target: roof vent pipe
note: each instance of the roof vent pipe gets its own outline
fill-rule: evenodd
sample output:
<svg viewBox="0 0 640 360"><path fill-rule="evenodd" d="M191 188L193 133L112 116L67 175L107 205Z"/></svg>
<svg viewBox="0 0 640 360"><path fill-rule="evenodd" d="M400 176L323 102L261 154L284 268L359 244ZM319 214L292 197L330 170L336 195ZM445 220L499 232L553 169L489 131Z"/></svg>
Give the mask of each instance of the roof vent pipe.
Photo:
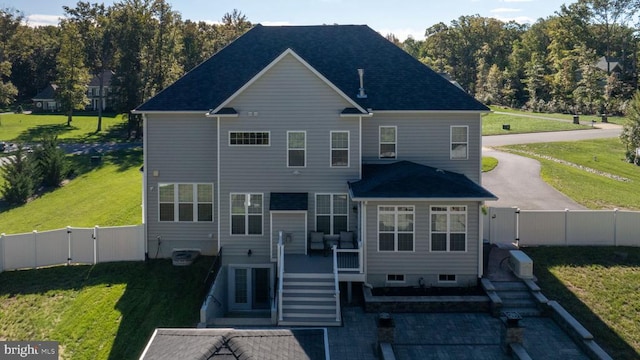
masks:
<svg viewBox="0 0 640 360"><path fill-rule="evenodd" d="M358 70L358 73L360 82L360 86L358 95L356 96L359 98L367 98L367 96L364 89L363 83L364 69L361 68L356 70Z"/></svg>

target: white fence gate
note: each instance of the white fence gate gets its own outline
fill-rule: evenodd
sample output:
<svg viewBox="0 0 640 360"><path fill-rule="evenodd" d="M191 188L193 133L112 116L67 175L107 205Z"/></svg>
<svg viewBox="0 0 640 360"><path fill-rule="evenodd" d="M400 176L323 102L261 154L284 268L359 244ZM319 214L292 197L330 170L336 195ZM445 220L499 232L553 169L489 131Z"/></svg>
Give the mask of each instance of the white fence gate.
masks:
<svg viewBox="0 0 640 360"><path fill-rule="evenodd" d="M484 239L488 239L492 243L516 242L521 246L543 246L547 245L560 246L640 246L640 212L634 211L604 210L575 210L555 211L533 210L520 210L516 208L489 208L487 213L484 217Z"/></svg>
<svg viewBox="0 0 640 360"><path fill-rule="evenodd" d="M134 225L136 226L80 228L69 227L62 229L13 235L0 234L0 271L6 270L27 269L53 265L77 263L94 264L102 262L121 261L141 261L145 259L144 234L144 225Z"/></svg>

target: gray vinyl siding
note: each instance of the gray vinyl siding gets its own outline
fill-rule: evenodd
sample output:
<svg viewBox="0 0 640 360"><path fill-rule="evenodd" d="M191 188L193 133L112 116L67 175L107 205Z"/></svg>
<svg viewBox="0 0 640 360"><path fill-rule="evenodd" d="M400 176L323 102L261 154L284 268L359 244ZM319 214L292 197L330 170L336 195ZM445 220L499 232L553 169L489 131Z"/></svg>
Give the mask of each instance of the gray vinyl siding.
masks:
<svg viewBox="0 0 640 360"><path fill-rule="evenodd" d="M463 279L476 279L478 272L478 233L479 229L478 218L478 203L474 202L457 203L429 202L368 202L366 206L367 227L366 232L366 265L367 281L376 286L384 286L384 280L387 274L404 274L407 278L407 285L417 285L417 279L421 277L425 279L437 279L437 274L454 274ZM430 252L430 209L431 205L467 205L467 252ZM414 226L414 252L378 252L378 205L415 205ZM437 286L433 282L427 285Z"/></svg>
<svg viewBox="0 0 640 360"><path fill-rule="evenodd" d="M218 247L216 221L217 209L216 138L216 120L201 115L149 114L147 118L147 131L145 138L147 149L147 163L145 164L147 172L147 220L147 234L150 257L155 257L157 250L157 237L162 238L158 257L169 257L173 248L196 248L208 255L216 255ZM214 197L214 222L159 222L158 183L213 183ZM152 176L155 170L159 176Z"/></svg>
<svg viewBox="0 0 640 360"><path fill-rule="evenodd" d="M246 256L247 250L252 249L253 259L270 260L269 197L270 192L305 192L309 194L308 231L315 229L315 193L348 193L347 181L358 179L360 166L359 140L359 118L342 118L338 115L345 107L353 107L333 89L292 56L286 56L230 102L227 106L232 107L240 114L237 118L223 118L220 123L221 181L221 219L221 244L224 249L224 262L228 263ZM230 235L230 193L260 193L264 194L263 211L263 233L259 236L250 235L244 236ZM345 168L330 168L330 131L349 131L350 166ZM302 168L287 168L287 131L306 131L306 166ZM270 131L270 146L229 146L229 131ZM357 220L351 212L349 220L351 228L355 226Z"/></svg>
<svg viewBox="0 0 640 360"><path fill-rule="evenodd" d="M273 218L271 222L273 227L272 232L272 247L273 255L277 255L277 246L279 238L279 232L283 230L283 242L285 246L285 254L306 254L307 236L305 220L305 213L291 213L273 212L269 215ZM287 234L291 235L290 239L287 239Z"/></svg>
<svg viewBox="0 0 640 360"><path fill-rule="evenodd" d="M363 146L362 144L363 162L391 162L399 160L406 160L425 165L463 174L475 182L480 183L480 140L481 122L479 114L439 114L435 113L409 114L392 114L388 113L376 114L374 109L374 116L363 120L362 129ZM468 126L468 160L450 160L450 126ZM379 159L379 126L397 126L397 143L396 147L397 159Z"/></svg>

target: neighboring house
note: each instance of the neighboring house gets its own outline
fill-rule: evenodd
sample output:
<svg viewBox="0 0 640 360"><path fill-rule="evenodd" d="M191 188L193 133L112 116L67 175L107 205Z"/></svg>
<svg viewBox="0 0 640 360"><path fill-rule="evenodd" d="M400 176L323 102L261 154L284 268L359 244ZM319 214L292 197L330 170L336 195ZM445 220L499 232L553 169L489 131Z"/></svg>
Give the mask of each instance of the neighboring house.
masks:
<svg viewBox="0 0 640 360"><path fill-rule="evenodd" d="M39 112L53 112L60 111L60 103L55 97L55 93L58 87L56 84L50 84L33 98L32 99L34 106L34 111ZM87 88L87 95L89 102L85 109L88 111L97 111L100 103L99 82L98 76L93 76ZM113 105L112 95L111 97L112 91L111 81L114 74L111 70L105 70L103 73L103 88L102 111L109 108Z"/></svg>
<svg viewBox="0 0 640 360"><path fill-rule="evenodd" d="M100 81L98 76L93 76L89 84L88 85L87 96L90 101L85 110L98 111L101 101L100 100ZM111 84L112 78L114 74L112 70L105 70L102 75L103 80L102 85L103 83L102 111L112 107L113 102L112 97L112 88Z"/></svg>
<svg viewBox="0 0 640 360"><path fill-rule="evenodd" d="M345 282L350 293L352 281L375 286L473 286L482 275L482 203L497 198L481 187L481 114L490 110L367 26L311 26L269 27L258 25L135 110L144 117L144 218L149 256L170 257L175 249L196 249L211 256L222 250L222 271L215 284L223 294L215 297L219 316L236 311L269 311L277 313L278 325L339 324L340 312L333 283ZM337 270L329 256L309 257L318 239L328 245L341 244L335 252ZM318 290L302 290L316 285Z"/></svg>
<svg viewBox="0 0 640 360"><path fill-rule="evenodd" d="M597 60L596 67L601 70L609 74L613 72L617 73L621 73L623 70L623 65L618 59L614 58L607 58L606 56L602 56Z"/></svg>
<svg viewBox="0 0 640 360"><path fill-rule="evenodd" d="M34 111L39 112L54 112L59 111L60 107L60 103L55 99L55 93L58 87L58 86L54 84L50 84L37 94L32 100L34 104Z"/></svg>

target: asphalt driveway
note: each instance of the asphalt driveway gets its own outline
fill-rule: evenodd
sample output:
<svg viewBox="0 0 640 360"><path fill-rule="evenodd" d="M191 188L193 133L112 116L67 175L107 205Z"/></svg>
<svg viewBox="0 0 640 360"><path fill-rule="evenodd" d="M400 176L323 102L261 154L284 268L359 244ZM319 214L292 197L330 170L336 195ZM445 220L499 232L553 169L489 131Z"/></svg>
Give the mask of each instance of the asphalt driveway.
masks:
<svg viewBox="0 0 640 360"><path fill-rule="evenodd" d="M485 201L486 205L492 207L516 207L529 210L541 210L586 209L584 207L553 188L541 179L540 174L541 164L536 160L487 148L483 148L483 156L490 156L498 159L498 166L493 170L482 174L482 185L500 199L496 201Z"/></svg>
<svg viewBox="0 0 640 360"><path fill-rule="evenodd" d="M546 142L569 141L618 137L622 126L611 124L597 124L601 129L525 134L487 136L483 137L483 144L482 155L498 158L498 165L494 170L482 174L482 185L500 199L496 201L487 201L485 205L496 207L516 207L529 210L562 210L566 209L577 210L586 208L561 193L543 181L540 176L540 163L536 160L508 153L501 152L488 147L493 146Z"/></svg>

